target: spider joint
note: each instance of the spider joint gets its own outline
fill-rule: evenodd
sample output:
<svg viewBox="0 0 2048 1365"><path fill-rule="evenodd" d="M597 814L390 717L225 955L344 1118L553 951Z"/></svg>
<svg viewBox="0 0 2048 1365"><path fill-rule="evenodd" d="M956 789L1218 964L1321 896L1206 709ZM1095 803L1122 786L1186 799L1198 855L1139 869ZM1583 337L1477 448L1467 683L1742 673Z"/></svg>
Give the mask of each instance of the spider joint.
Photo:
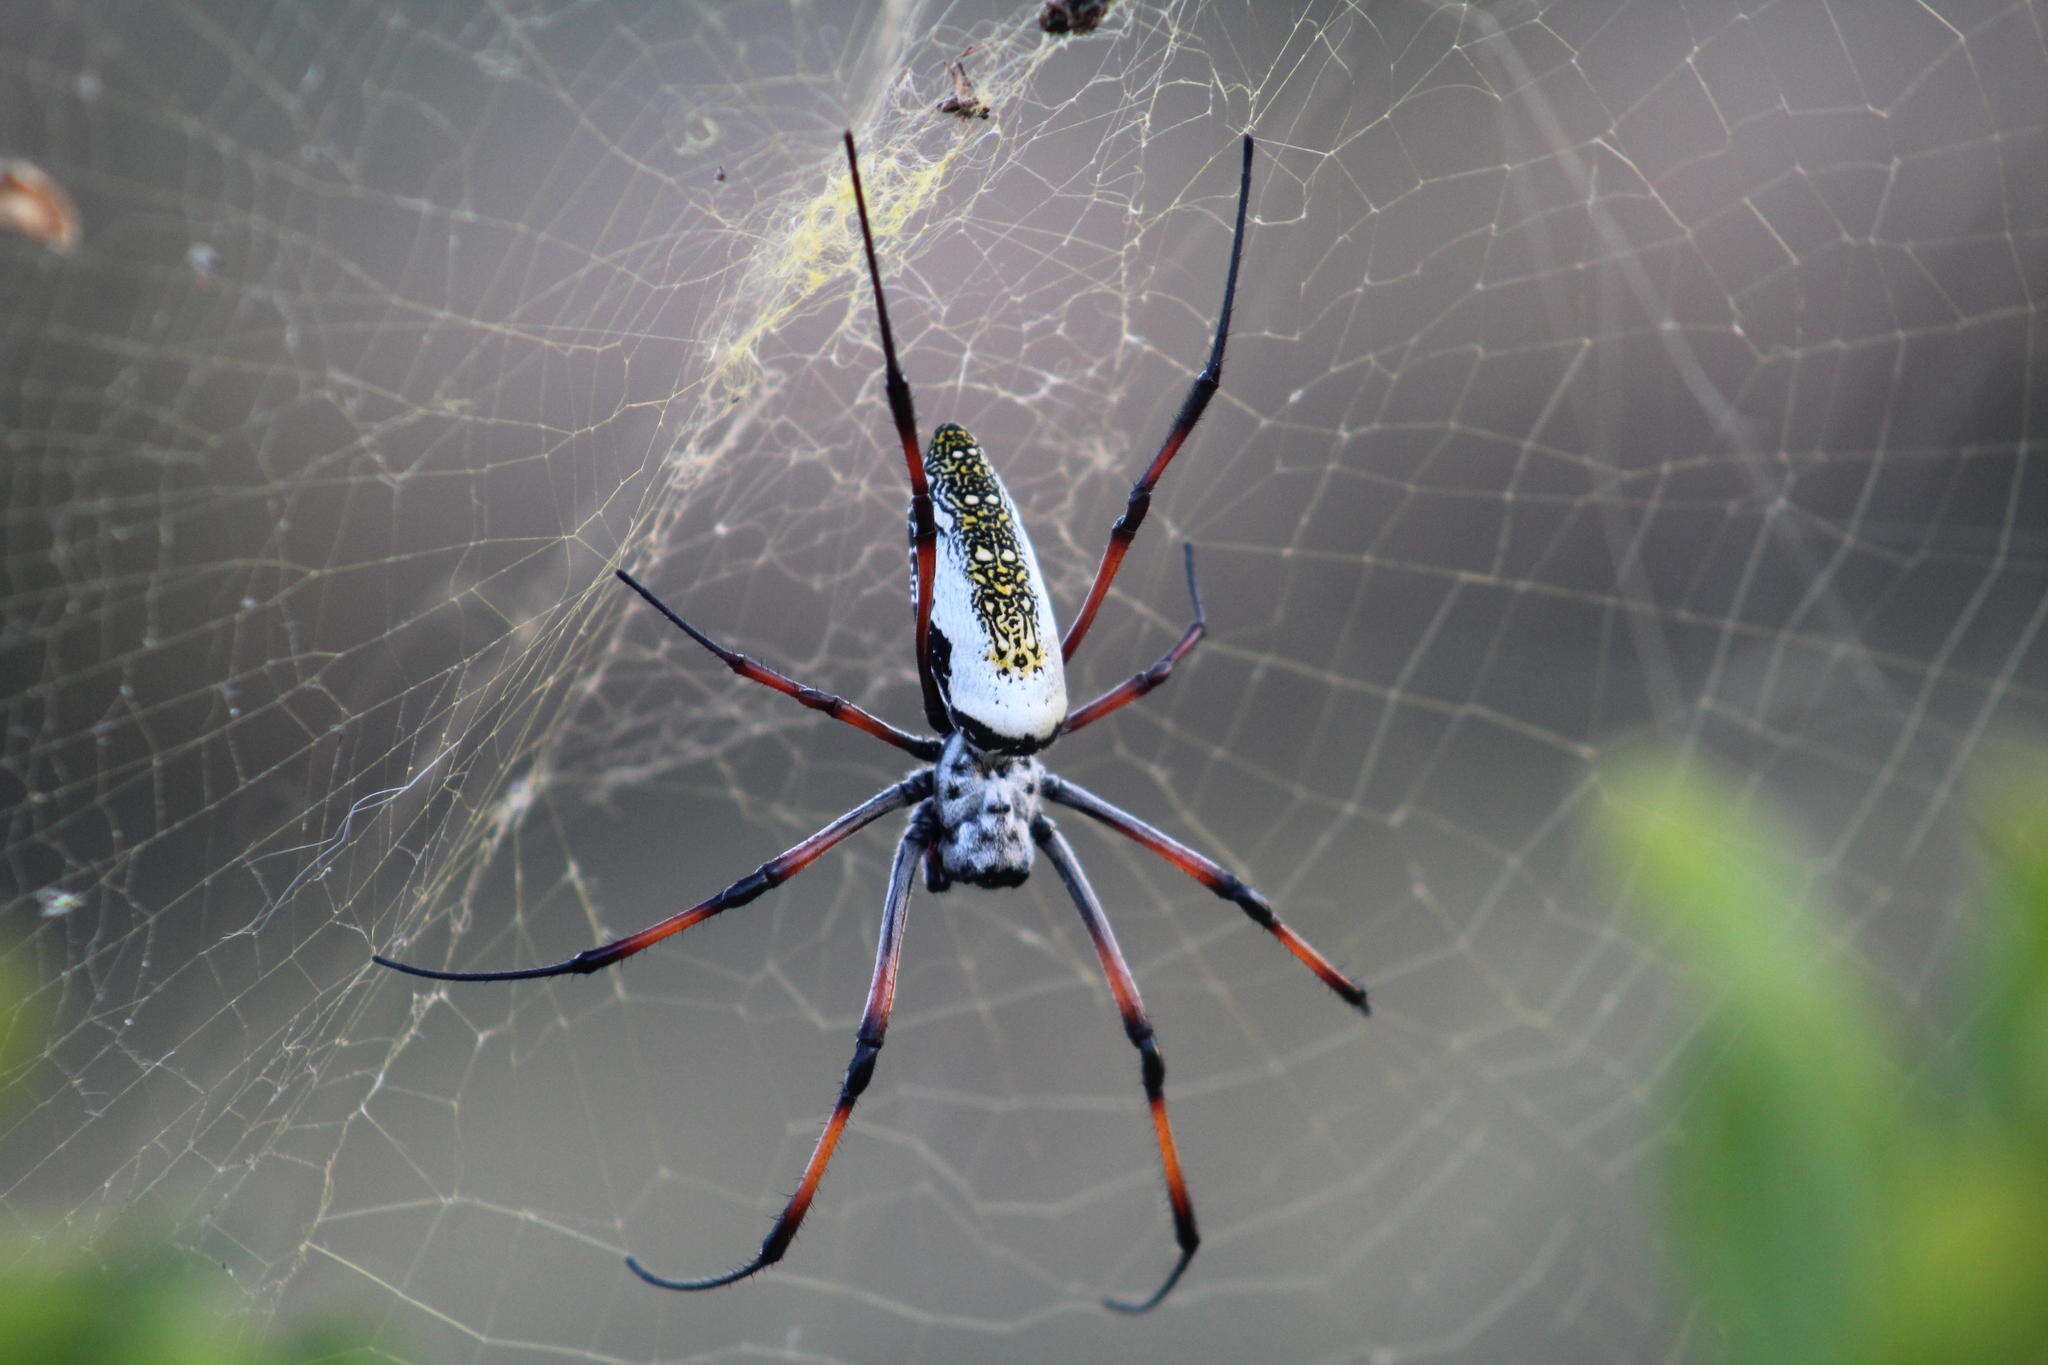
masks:
<svg viewBox="0 0 2048 1365"><path fill-rule="evenodd" d="M872 1079L875 1063L882 1046L882 1039L863 1036L859 1039L854 1057L849 1065L842 1088L843 1100L850 1100L862 1094Z"/></svg>
<svg viewBox="0 0 2048 1365"><path fill-rule="evenodd" d="M1162 1095L1166 1068L1161 1052L1148 1024L1142 1039L1133 1037L1141 1052L1141 1066L1143 1081L1148 1096L1157 1098Z"/></svg>
<svg viewBox="0 0 2048 1365"><path fill-rule="evenodd" d="M764 1241L757 1258L757 1267L764 1268L781 1260L794 1240L796 1233L796 1227L792 1226L786 1228L778 1224Z"/></svg>
<svg viewBox="0 0 2048 1365"><path fill-rule="evenodd" d="M1252 919L1263 927L1270 927L1274 917L1273 912L1262 896L1233 873L1223 872L1216 879L1212 888L1217 896L1237 902Z"/></svg>

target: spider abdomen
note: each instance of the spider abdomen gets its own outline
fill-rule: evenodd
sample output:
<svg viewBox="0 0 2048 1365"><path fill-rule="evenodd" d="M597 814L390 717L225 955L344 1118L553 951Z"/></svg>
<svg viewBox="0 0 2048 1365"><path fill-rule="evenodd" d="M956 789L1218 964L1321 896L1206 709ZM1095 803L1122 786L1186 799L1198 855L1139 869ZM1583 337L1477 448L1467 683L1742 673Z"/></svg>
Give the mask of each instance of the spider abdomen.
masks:
<svg viewBox="0 0 2048 1365"><path fill-rule="evenodd" d="M935 850L946 879L984 887L1012 887L1026 881L1032 868L1035 848L1031 829L1040 816L1044 769L1035 758L981 752L958 733L951 736L933 770L933 794L929 802L939 830Z"/></svg>
<svg viewBox="0 0 2048 1365"><path fill-rule="evenodd" d="M936 428L925 458L937 534L931 625L934 671L954 725L980 750L1021 755L1031 753L1051 740L1067 716L1067 701L1059 636L1042 576L1027 534L1005 490L972 435L950 422Z"/></svg>

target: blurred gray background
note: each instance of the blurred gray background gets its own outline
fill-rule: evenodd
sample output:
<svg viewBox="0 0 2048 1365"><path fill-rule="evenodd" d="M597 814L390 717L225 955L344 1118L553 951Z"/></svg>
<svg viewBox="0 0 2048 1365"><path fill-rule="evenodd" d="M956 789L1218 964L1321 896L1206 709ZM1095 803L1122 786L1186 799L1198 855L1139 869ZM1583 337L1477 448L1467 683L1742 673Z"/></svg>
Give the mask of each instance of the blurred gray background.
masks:
<svg viewBox="0 0 2048 1365"><path fill-rule="evenodd" d="M1981 755L2042 723L2048 502L2038 448L2048 159L2042 10L2029 3L1117 4L1092 36L1045 40L1033 4L44 3L0 13L0 156L27 156L71 188L86 222L75 257L0 238L1 677L6 949L42 986L14 1008L52 1040L0 1134L7 1217L60 1237L139 1217L217 1262L265 1313L339 1306L400 1358L1639 1360L1714 1354L1714 1324L1672 1284L1649 1190L1668 1131L1659 1088L1696 1012L1581 847L1604 756L1647 738L1723 764L1785 816L1848 957L1916 1047L1946 1038L1940 980L1969 932L1968 774ZM904 502L836 138L859 133L897 326L922 418L974 429L1018 496L1064 611L1201 359L1222 282L1239 131L1261 138L1245 277L1222 396L1179 461L1074 674L1084 698L1158 657L1184 624L1177 542L1197 544L1212 636L1167 688L1053 751L1054 766L1223 859L1374 990L1362 1024L1233 910L1138 850L1074 829L1158 1022L1206 1245L1177 1294L1141 1322L1106 1315L1096 1297L1150 1291L1173 1253L1135 1062L1058 883L915 899L891 1043L803 1235L783 1267L715 1295L665 1296L625 1273L627 1250L668 1274L710 1274L749 1255L795 1179L844 1069L870 963L893 820L772 895L595 979L435 988L369 967L372 950L469 969L548 962L697 900L901 773L901 755L735 679L608 581L626 563L713 634L908 725L918 716L901 547ZM990 122L934 112L966 48Z"/></svg>

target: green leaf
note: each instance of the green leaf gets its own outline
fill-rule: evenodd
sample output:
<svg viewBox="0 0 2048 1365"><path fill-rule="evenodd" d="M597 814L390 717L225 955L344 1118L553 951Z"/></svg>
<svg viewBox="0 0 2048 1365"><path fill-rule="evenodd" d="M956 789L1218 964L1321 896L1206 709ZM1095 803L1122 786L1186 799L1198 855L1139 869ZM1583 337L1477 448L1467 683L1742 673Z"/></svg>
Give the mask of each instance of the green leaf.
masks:
<svg viewBox="0 0 2048 1365"><path fill-rule="evenodd" d="M1804 907L1793 862L1771 830L1785 822L1751 812L1738 792L1704 775L1637 757L1605 771L1598 831L1618 875L1712 1006L1672 1080L1677 1133L1670 1177L1670 1207L1687 1259L1720 1307L1742 1358L1810 1362L1849 1359L1867 1334L1885 1203L1887 1149L1900 1127L1896 1077L1886 1062L1880 1022Z"/></svg>
<svg viewBox="0 0 2048 1365"><path fill-rule="evenodd" d="M2032 748L2009 746L1998 770L1980 784L1979 817L1991 858L1991 892L1976 969L1981 1000L1966 1040L1966 1055L1980 1102L2002 1121L2030 1132L2038 1148L2048 1142L2048 758Z"/></svg>
<svg viewBox="0 0 2048 1365"><path fill-rule="evenodd" d="M2041 1359L2048 1336L2048 1174L2037 1142L2015 1143L2010 1133L1959 1134L1954 1123L1934 1122L1910 1146L1890 1208L1893 1215L1877 1315L1864 1358L1901 1365L1940 1360L1946 1365L1993 1364Z"/></svg>

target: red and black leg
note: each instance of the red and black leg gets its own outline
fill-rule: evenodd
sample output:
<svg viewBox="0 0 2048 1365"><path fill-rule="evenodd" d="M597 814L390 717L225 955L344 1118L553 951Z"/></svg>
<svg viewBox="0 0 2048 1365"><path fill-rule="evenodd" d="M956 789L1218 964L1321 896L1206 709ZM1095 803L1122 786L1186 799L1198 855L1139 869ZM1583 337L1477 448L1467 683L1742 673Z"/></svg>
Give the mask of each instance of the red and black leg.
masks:
<svg viewBox="0 0 2048 1365"><path fill-rule="evenodd" d="M941 735L951 732L951 722L940 694L930 655L930 624L936 556L936 525L910 391L899 364L879 269L853 137L847 130L844 140L865 254L875 300L885 364L885 393L906 463L910 487L910 550L914 572L915 646L922 698L928 723Z"/></svg>
<svg viewBox="0 0 2048 1365"><path fill-rule="evenodd" d="M940 741L901 730L843 698L802 684L739 652L727 648L697 629L624 569L616 569L616 577L740 677L757 682L794 699L802 705L860 729L926 762L936 758L943 747Z"/></svg>
<svg viewBox="0 0 2048 1365"><path fill-rule="evenodd" d="M1254 141L1248 133L1242 140L1242 162L1234 234L1222 303L1207 364L1193 382L1162 447L1128 494L1126 508L1112 528L1110 539L1091 587L1062 643L1063 660L1073 658L1148 511L1154 486L1196 425L1219 386L1243 250Z"/></svg>
<svg viewBox="0 0 2048 1365"><path fill-rule="evenodd" d="M644 1281L661 1288L689 1291L712 1289L750 1276L781 1260L795 1237L811 1205L858 1100L869 1083L886 1034L894 1002L903 931L912 878L930 838L922 820L915 820L896 847L871 985L857 1036L855 1049L836 1103L795 1190L753 1259L725 1273L696 1280L669 1279L650 1272L635 1257L627 1256L627 1266Z"/></svg>
<svg viewBox="0 0 2048 1365"><path fill-rule="evenodd" d="M1051 820L1041 816L1033 825L1033 838L1048 856L1077 907L1097 951L1128 1039L1140 1053L1142 1078L1163 1169L1180 1257L1160 1287L1144 1301L1104 1300L1106 1306L1126 1313L1143 1313L1158 1305L1183 1276L1198 1248L1200 1240L1193 1206L1166 1108L1164 1093L1165 1065L1133 977L1106 916L1073 851Z"/></svg>
<svg viewBox="0 0 2048 1365"><path fill-rule="evenodd" d="M1069 734L1135 700L1166 682L1177 664L1201 641L1206 631L1205 618L1196 583L1192 542L1184 545L1187 580L1194 616L1178 642L1153 665L1071 713L1064 725L1063 732Z"/></svg>
<svg viewBox="0 0 2048 1365"><path fill-rule="evenodd" d="M614 964L727 909L747 903L795 875L829 849L882 816L928 797L932 784L930 770L923 770L884 790L746 876L695 905L631 935L584 951L559 963L533 968L495 972L455 972L415 966L378 954L372 960L379 965L424 979L455 981L501 981L590 973Z"/></svg>
<svg viewBox="0 0 2048 1365"><path fill-rule="evenodd" d="M1366 990L1278 918L1264 896L1217 863L1182 844L1147 823L1069 781L1047 774L1044 780L1045 797L1084 814L1141 845L1188 874L1218 896L1236 903L1252 921L1263 928L1346 1002L1364 1013L1370 1013Z"/></svg>

